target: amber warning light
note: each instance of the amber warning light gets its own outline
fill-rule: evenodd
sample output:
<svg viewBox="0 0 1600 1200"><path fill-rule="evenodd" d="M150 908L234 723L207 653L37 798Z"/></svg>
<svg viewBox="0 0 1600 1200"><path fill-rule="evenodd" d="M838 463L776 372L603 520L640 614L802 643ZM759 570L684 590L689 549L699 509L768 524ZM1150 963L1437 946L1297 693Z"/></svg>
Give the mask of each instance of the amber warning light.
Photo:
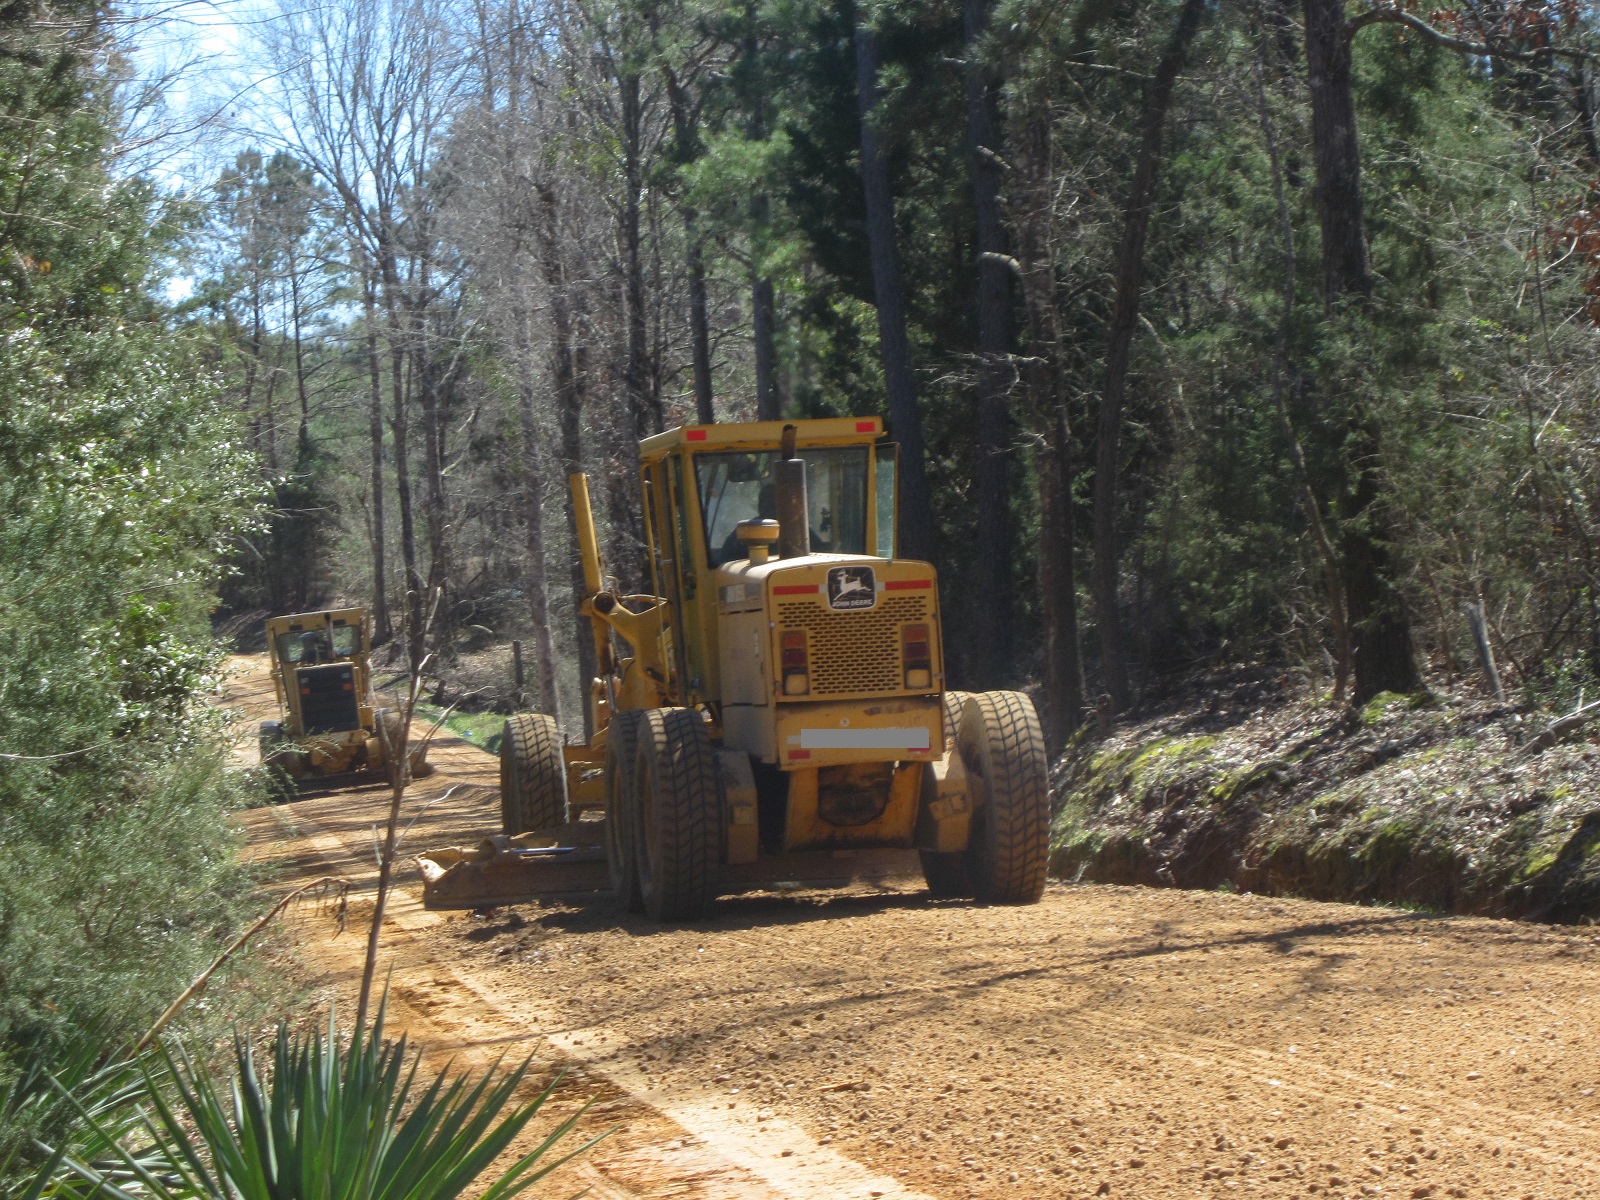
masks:
<svg viewBox="0 0 1600 1200"><path fill-rule="evenodd" d="M784 694L788 696L805 695L809 690L809 672L806 634L804 630L790 630L782 632L780 640L781 666Z"/></svg>
<svg viewBox="0 0 1600 1200"><path fill-rule="evenodd" d="M928 690L932 684L929 625L924 624L906 624L902 632L902 653L905 687L912 690Z"/></svg>

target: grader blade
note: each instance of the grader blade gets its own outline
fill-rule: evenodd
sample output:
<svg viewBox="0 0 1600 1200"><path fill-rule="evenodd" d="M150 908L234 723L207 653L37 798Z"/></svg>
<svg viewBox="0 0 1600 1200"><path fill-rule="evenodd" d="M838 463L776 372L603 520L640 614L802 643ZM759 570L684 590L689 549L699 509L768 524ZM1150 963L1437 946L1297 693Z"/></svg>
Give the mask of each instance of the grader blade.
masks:
<svg viewBox="0 0 1600 1200"><path fill-rule="evenodd" d="M416 859L423 878L423 905L429 909L473 909L525 902L549 897L578 896L606 889L610 883L604 851L604 821L579 821L555 829L509 837L500 834L486 839L475 847L452 847L429 851Z"/></svg>

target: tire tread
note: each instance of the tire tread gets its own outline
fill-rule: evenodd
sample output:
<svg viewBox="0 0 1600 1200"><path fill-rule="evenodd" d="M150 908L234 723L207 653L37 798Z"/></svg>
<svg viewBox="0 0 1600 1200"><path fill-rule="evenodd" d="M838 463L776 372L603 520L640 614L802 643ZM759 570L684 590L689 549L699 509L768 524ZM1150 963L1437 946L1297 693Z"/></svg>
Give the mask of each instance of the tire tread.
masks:
<svg viewBox="0 0 1600 1200"><path fill-rule="evenodd" d="M520 713L507 718L501 744L501 796L502 820L505 832L512 835L564 825L569 820L562 738L554 718L542 713Z"/></svg>
<svg viewBox="0 0 1600 1200"><path fill-rule="evenodd" d="M716 897L721 849L721 782L711 742L700 713L692 709L650 709L640 724L638 768L649 772L653 799L653 829L640 829L641 841L654 837L657 850L654 872L642 872L645 909L657 921L687 920L702 916ZM639 848L641 857L647 852L642 843Z"/></svg>
<svg viewBox="0 0 1600 1200"><path fill-rule="evenodd" d="M1000 691L972 695L963 708L963 749L982 764L988 799L980 816L982 830L969 862L978 899L999 904L1033 904L1042 897L1048 868L1050 814L1047 756L1041 727L1032 701L1022 693Z"/></svg>

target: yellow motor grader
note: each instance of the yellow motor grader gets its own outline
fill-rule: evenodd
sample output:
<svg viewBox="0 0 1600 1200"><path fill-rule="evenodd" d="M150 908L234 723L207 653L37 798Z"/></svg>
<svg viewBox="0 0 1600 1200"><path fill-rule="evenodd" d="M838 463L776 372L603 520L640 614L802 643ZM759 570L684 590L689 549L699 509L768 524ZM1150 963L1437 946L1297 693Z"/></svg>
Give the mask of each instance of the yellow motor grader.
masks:
<svg viewBox="0 0 1600 1200"><path fill-rule="evenodd" d="M280 769L292 779L322 778L360 771L384 772L387 768L387 745L396 743L400 722L399 714L376 706L371 676L369 617L366 608L355 607L272 617L265 624L271 672L282 718L260 722L259 733L260 761L266 766ZM419 752L413 754L412 771L417 777L427 773Z"/></svg>
<svg viewBox="0 0 1600 1200"><path fill-rule="evenodd" d="M777 882L883 877L920 866L932 893L1006 903L1035 903L1046 881L1049 816L1045 746L1032 702L1017 692L958 693L946 689L937 582L930 564L896 557L895 446L884 443L878 418L684 426L641 442L641 475L652 594L623 596L604 574L584 475L571 477L589 618L600 668L588 694L593 739L566 745L552 717L531 712L508 718L501 744L503 834L474 851L439 851L423 859L426 901L436 907L475 906L605 883L655 920L702 915L717 895Z"/></svg>

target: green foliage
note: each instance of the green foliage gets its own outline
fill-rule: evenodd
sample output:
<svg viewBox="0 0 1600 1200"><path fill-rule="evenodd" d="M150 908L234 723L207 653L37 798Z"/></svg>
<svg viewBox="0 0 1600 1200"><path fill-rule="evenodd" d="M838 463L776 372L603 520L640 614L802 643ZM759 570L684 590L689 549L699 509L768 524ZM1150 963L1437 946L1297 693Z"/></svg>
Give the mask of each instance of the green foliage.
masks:
<svg viewBox="0 0 1600 1200"><path fill-rule="evenodd" d="M237 918L247 882L231 853L237 836L225 819L242 786L228 773L225 729L203 701L217 674L207 617L220 559L255 519L254 461L210 377L188 345L164 326L149 291L168 232L159 225L165 206L147 182L114 176L116 96L98 3L67 3L44 17L31 5L0 13L0 207L5 211L0 271L0 1081L27 1078L27 1058L86 1028L113 1038L137 1032L206 960Z"/></svg>
<svg viewBox="0 0 1600 1200"><path fill-rule="evenodd" d="M442 728L491 753L498 753L505 722L504 715L491 712L470 712L452 711L445 719ZM420 735L438 721L445 711L437 706L418 702L415 711Z"/></svg>
<svg viewBox="0 0 1600 1200"><path fill-rule="evenodd" d="M470 1193L476 1200L505 1200L524 1191L600 1138L557 1157L551 1153L587 1111L587 1105L556 1126L544 1140L485 1186L477 1181L543 1108L560 1078L529 1103L512 1104L532 1060L504 1072L493 1066L475 1080L468 1074L442 1074L429 1083L419 1079L420 1057L411 1055L405 1039L384 1041L382 1010L373 1026L344 1040L331 1015L324 1032L296 1035L280 1024L271 1049L270 1069L264 1070L250 1041L236 1037L231 1071L219 1078L188 1055L161 1050L159 1067L146 1069L146 1098L154 1114L147 1126L154 1148L141 1154L123 1151L116 1171L73 1158L67 1164L82 1179L116 1200L186 1200L190 1197L236 1200L450 1200ZM162 1084L170 1077L173 1097Z"/></svg>
<svg viewBox="0 0 1600 1200"><path fill-rule="evenodd" d="M147 1094L147 1076L117 1037L101 1025L72 1030L63 1041L34 1041L19 1057L10 1079L0 1086L0 1194L24 1200L36 1200L40 1195L68 1195L76 1178L65 1165L66 1158L103 1161L131 1153L122 1147L145 1143L138 1104Z"/></svg>
<svg viewBox="0 0 1600 1200"><path fill-rule="evenodd" d="M206 955L205 946L231 922L243 882L229 855L234 838L224 818L240 786L229 777L219 720L202 702L218 665L205 628L207 590L217 556L254 514L250 460L227 435L231 423L207 388L185 377L173 352L155 332L72 335L53 345L30 331L0 341L0 443L9 462L0 476L0 754L0 995L0 1041L113 1019L127 1026L151 1015Z"/></svg>

